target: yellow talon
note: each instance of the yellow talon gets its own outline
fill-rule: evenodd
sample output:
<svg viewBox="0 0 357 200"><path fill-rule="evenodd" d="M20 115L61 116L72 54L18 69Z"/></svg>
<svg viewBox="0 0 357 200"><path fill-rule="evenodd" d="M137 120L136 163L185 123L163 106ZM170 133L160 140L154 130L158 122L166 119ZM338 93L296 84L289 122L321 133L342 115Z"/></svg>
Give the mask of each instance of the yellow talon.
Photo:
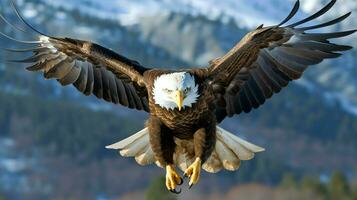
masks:
<svg viewBox="0 0 357 200"><path fill-rule="evenodd" d="M176 171L174 166L172 165L167 165L166 168L166 186L168 190L174 193L180 193L180 191L176 191L176 189L177 185L181 185L183 181L181 177L180 177Z"/></svg>
<svg viewBox="0 0 357 200"><path fill-rule="evenodd" d="M196 158L196 160L191 164L189 168L187 168L184 174L186 176L190 178L189 186L190 188L194 185L198 183L200 177L201 167L201 160L200 158Z"/></svg>

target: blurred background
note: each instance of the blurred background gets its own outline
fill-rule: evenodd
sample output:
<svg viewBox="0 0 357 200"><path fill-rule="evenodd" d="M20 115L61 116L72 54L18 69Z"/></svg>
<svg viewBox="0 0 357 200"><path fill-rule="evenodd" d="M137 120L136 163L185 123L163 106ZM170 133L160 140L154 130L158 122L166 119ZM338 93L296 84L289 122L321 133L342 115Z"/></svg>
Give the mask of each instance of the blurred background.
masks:
<svg viewBox="0 0 357 200"><path fill-rule="evenodd" d="M93 97L84 97L72 87L61 88L56 81L45 81L41 74L31 74L25 71L23 66L5 63L5 59L18 57L1 51L0 58L0 199L96 199L100 200L123 199L219 199L223 200L250 199L254 200L287 199L357 199L357 48L337 59L310 67L303 79L293 83L258 110L226 120L222 126L247 140L266 148L266 152L258 154L254 160L243 162L238 172L203 173L200 183L191 190L185 188L180 196L169 195L165 190L163 182L164 171L154 166L144 167L137 165L133 159L118 157L119 153L103 148L107 145L122 139L143 128L147 114L106 103ZM41 31L51 35L71 37L94 41L112 49L149 67L194 66L206 66L208 61L224 54L249 31L261 24L272 25L282 20L291 10L294 0L179 0L175 1L165 0L23 0L15 1L24 17ZM335 18L349 11L357 11L357 0L340 0L334 8L317 22ZM302 7L295 20L313 13L329 0L301 0ZM9 0L0 0L0 11L9 21L22 26L11 8ZM357 28L356 12L343 23L325 30L339 31ZM1 21L1 31L20 39L29 39L33 37L16 31ZM357 47L357 34L337 41ZM0 47L25 47L1 37Z"/></svg>

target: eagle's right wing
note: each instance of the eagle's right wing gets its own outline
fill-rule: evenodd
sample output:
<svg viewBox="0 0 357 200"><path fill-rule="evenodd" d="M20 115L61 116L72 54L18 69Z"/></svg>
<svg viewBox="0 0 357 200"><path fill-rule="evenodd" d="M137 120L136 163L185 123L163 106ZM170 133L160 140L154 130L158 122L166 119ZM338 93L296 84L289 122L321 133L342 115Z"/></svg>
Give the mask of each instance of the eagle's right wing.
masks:
<svg viewBox="0 0 357 200"><path fill-rule="evenodd" d="M122 105L133 109L149 111L148 104L148 96L143 78L143 73L148 70L137 62L124 57L116 53L111 50L90 42L67 38L61 38L48 36L36 30L24 20L17 10L13 3L13 8L20 19L33 31L38 35L38 41L23 41L17 40L1 32L0 35L16 42L33 45L30 49L4 49L11 52L33 52L32 56L22 60L16 60L13 62L32 63L32 65L26 68L30 71L39 71L43 72L46 79L55 79L64 86L72 84L81 92L86 95L94 94L97 97L113 103ZM23 31L22 29L10 24L5 17L0 15L1 19L16 29Z"/></svg>
<svg viewBox="0 0 357 200"><path fill-rule="evenodd" d="M329 4L311 16L287 26L282 26L294 16L298 10L299 6L299 0L295 5L292 11L286 19L278 25L267 27L260 26L256 30L249 33L231 50L221 58L214 60L208 69L210 75L209 80L215 92L217 101L217 111L216 115L219 122L223 120L226 116L230 116L244 112L250 112L253 108L257 108L261 105L274 94L279 92L292 81L300 78L308 66L314 65L319 63L326 59L339 57L341 54L336 52L350 50L353 47L334 44L328 40L353 34L356 30L328 33L308 33L306 31L333 25L347 18L352 13L348 13L328 22L312 26L302 27L297 27L322 15L330 9L335 4L336 0L332 0Z"/></svg>

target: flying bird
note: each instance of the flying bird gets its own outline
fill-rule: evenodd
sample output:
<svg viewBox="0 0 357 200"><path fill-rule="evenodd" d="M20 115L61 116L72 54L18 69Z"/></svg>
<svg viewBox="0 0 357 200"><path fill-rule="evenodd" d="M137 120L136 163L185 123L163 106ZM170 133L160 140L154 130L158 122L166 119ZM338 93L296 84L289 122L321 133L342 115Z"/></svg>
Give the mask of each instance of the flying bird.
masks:
<svg viewBox="0 0 357 200"><path fill-rule="evenodd" d="M141 110L150 114L144 129L128 138L106 147L110 149L119 150L122 156L134 157L140 165L156 164L166 170L166 188L172 192L179 193L177 187L184 182L176 168L180 168L189 179L189 187L198 183L202 169L208 172L215 173L222 169L233 171L238 169L242 160L251 160L255 153L264 151L263 148L242 139L218 126L225 118L248 112L261 106L268 99L280 91L292 81L300 78L308 66L318 64L324 60L341 56L340 52L349 50L353 47L331 43L329 39L344 37L353 33L357 30L339 32L319 33L316 29L336 24L347 18L351 13L321 24L304 26L304 24L318 18L332 8L337 0L333 0L315 14L296 22L285 26L298 11L300 3L296 2L290 14L278 25L266 27L262 25L250 32L224 56L212 60L207 67L171 70L167 69L150 68L95 43L76 39L50 36L40 32L25 21L14 4L12 6L19 19L29 28L25 29L11 24L1 15L2 20L17 31L31 31L37 35L36 41L22 41L0 32L4 38L33 46L27 49L4 49L11 52L18 53L33 52L31 57L13 62L32 63L26 69L32 72L43 72L45 79L55 79L63 86L72 85L85 95L93 95L108 102L121 105L132 109Z"/></svg>

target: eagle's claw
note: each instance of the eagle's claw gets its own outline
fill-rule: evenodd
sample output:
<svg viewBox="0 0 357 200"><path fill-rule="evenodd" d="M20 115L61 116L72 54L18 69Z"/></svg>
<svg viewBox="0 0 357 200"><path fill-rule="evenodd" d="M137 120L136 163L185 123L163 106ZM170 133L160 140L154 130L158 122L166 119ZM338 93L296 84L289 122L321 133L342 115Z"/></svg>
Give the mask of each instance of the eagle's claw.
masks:
<svg viewBox="0 0 357 200"><path fill-rule="evenodd" d="M179 186L183 184L184 180L180 177L180 183L176 184L178 185L179 185Z"/></svg>
<svg viewBox="0 0 357 200"><path fill-rule="evenodd" d="M181 189L177 191L176 189L172 189L174 190L169 190L170 192L176 194L180 194L181 193Z"/></svg>
<svg viewBox="0 0 357 200"><path fill-rule="evenodd" d="M184 176L190 178L189 184L189 188L191 188L193 185L198 183L200 177L201 165L201 160L200 158L196 158L196 159L192 165L188 167L184 173Z"/></svg>
<svg viewBox="0 0 357 200"><path fill-rule="evenodd" d="M181 190L177 191L176 188L177 186L182 184L183 183L183 179L180 177L176 171L174 166L172 165L167 165L166 168L166 186L169 191L173 193L178 194L182 191Z"/></svg>

